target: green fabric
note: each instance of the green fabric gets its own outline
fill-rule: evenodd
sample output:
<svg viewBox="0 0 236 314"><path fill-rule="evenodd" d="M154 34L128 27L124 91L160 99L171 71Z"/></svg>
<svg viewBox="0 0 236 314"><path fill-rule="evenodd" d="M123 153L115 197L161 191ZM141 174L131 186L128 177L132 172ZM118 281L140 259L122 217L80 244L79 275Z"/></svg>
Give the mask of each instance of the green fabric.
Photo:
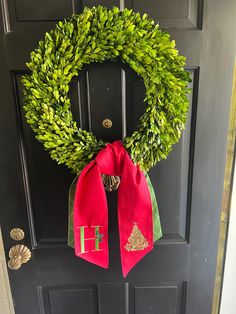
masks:
<svg viewBox="0 0 236 314"><path fill-rule="evenodd" d="M73 216L74 200L76 188L77 181L78 177L76 177L73 181L70 187L69 191L69 195L68 212L68 237L67 241L68 245L74 248L74 231Z"/></svg>
<svg viewBox="0 0 236 314"><path fill-rule="evenodd" d="M155 194L155 192L150 179L147 173L145 172L144 171L145 178L146 178L150 194L152 205L153 225L153 241L156 241L162 237L162 231L159 213L158 206ZM72 183L70 187L69 193L69 197L68 224L68 245L74 248L74 235L73 216L74 200L77 181L78 177L76 177Z"/></svg>
<svg viewBox="0 0 236 314"><path fill-rule="evenodd" d="M153 241L156 241L162 237L162 231L160 219L159 213L158 206L155 194L155 192L148 174L146 173L148 172L144 172L148 185L151 199L152 205L153 224Z"/></svg>

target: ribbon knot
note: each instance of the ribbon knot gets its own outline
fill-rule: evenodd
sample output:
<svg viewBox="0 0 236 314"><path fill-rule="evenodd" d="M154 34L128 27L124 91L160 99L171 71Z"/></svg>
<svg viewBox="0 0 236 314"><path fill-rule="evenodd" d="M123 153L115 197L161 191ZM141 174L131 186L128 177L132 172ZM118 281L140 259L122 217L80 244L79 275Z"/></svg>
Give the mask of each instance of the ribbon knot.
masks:
<svg viewBox="0 0 236 314"><path fill-rule="evenodd" d="M107 144L105 148L100 151L95 159L88 164L82 171L78 179L74 202L74 226L75 254L80 257L88 261L104 268L108 268L109 262L108 235L108 208L106 196L101 176L101 174L120 176L121 180L118 192L118 218L120 245L120 250L123 276L126 277L129 271L149 252L153 249L153 225L152 202L147 182L144 174L139 167L132 162L127 152L120 141L116 141L111 144Z"/></svg>
<svg viewBox="0 0 236 314"><path fill-rule="evenodd" d="M127 153L125 149L122 145L120 141L117 141L111 144L107 144L106 147L99 152L95 159L95 161L98 167L99 167L99 171L104 174L116 176L121 176L122 174L123 169L124 165L124 161Z"/></svg>

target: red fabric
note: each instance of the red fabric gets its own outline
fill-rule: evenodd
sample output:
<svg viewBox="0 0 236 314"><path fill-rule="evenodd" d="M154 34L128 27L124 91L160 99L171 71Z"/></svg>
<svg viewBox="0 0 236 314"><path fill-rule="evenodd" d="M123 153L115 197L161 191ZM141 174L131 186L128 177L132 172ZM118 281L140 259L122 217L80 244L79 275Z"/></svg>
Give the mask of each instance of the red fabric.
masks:
<svg viewBox="0 0 236 314"><path fill-rule="evenodd" d="M88 164L82 171L79 177L76 189L74 207L75 254L88 261L104 268L108 268L109 262L108 237L108 209L105 190L102 181L101 174L113 175L122 177L118 192L118 216L120 243L120 248L123 276L126 277L129 271L149 252L153 249L153 235L152 206L148 186L144 175L140 168L132 162L127 152L120 141L116 141L111 144L107 144L105 148L100 151L95 159ZM135 223L148 242L148 247L142 250L136 251L127 251L125 247L132 232ZM101 242L99 244L99 251L95 251L94 230L94 226L99 226L99 233L103 235ZM85 249L86 253L81 253L81 227L84 227L84 237L89 239L85 241Z"/></svg>

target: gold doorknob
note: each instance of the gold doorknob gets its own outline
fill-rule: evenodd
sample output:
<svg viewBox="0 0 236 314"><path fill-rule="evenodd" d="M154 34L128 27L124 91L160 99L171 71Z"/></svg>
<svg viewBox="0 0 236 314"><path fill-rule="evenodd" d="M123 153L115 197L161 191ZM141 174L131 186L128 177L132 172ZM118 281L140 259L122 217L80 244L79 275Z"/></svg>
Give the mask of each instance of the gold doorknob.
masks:
<svg viewBox="0 0 236 314"><path fill-rule="evenodd" d="M19 228L14 228L10 231L10 235L13 240L18 241L22 241L20 240L24 239L24 235L25 235L23 230Z"/></svg>
<svg viewBox="0 0 236 314"><path fill-rule="evenodd" d="M112 126L112 121L109 119L107 118L102 121L102 126L105 128L111 128Z"/></svg>
<svg viewBox="0 0 236 314"><path fill-rule="evenodd" d="M30 260L31 256L31 252L26 245L18 244L10 248L9 255L8 267L12 270L18 270L21 266L22 264L26 263Z"/></svg>

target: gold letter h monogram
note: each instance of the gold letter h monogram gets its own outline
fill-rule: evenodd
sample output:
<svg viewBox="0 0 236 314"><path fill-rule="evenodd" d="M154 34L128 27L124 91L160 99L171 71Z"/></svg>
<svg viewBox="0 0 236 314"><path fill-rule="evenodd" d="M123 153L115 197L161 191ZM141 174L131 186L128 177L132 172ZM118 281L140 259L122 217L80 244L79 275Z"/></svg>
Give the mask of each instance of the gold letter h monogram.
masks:
<svg viewBox="0 0 236 314"><path fill-rule="evenodd" d="M80 246L81 254L90 252L88 251L86 251L85 248L85 241L89 241L93 240L95 243L95 249L93 250L91 250L91 252L100 251L102 250L99 248L99 244L101 241L99 235L99 228L102 226L91 226L91 228L94 228L94 235L96 235L92 238L85 238L85 228L89 228L86 226L81 226L83 227L78 227L80 230Z"/></svg>

